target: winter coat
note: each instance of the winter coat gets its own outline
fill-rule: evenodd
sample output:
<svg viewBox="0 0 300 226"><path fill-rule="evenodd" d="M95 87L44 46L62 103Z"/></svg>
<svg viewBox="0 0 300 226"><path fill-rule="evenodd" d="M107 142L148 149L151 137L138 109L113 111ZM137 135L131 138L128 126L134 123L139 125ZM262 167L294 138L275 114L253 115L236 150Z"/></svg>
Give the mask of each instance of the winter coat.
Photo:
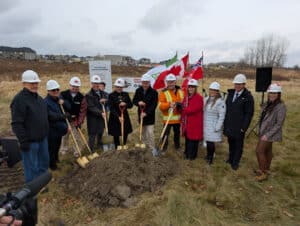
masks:
<svg viewBox="0 0 300 226"><path fill-rule="evenodd" d="M139 101L141 101L145 102L146 105L144 111L146 114L146 115L143 119L143 125L153 125L155 122L155 112L158 102L158 95L157 91L150 87L147 90L145 94L144 95L144 91L142 87L139 87L136 91L133 100L133 104L137 106L138 108L138 119L140 123L140 118L141 110L138 104Z"/></svg>
<svg viewBox="0 0 300 226"><path fill-rule="evenodd" d="M50 126L48 137L53 137L53 138L57 137L61 137L65 135L68 131L68 127L66 121L66 117L63 113L58 102L58 98L55 99L49 95L48 94L44 100L47 105L48 110L49 128ZM64 109L69 110L70 110L70 104L69 106L67 102L64 102L64 106L63 104Z"/></svg>
<svg viewBox="0 0 300 226"><path fill-rule="evenodd" d="M190 97L188 97L188 102L187 100L187 96L185 96L183 102L182 101L183 106L181 122L182 134L188 138L190 140L202 140L203 138L203 97L198 93L195 94ZM187 107L186 103L188 103Z"/></svg>
<svg viewBox="0 0 300 226"><path fill-rule="evenodd" d="M84 120L86 116L87 110L87 104L85 98L85 97L82 93L78 92L74 97L72 96L70 90L66 90L66 91L61 92L61 95L64 100L69 102L71 106L71 108L69 112L72 116L72 122L74 126L78 126L82 124L83 124Z"/></svg>
<svg viewBox="0 0 300 226"><path fill-rule="evenodd" d="M119 93L115 91L110 94L109 95L109 100L110 112L108 126L109 134L113 136L121 136L121 124L119 118L120 116L121 118L121 112L119 108L119 104L124 101L127 105L124 111L124 134L128 134L132 132L132 127L129 115L127 109L129 109L133 107L133 105L128 93L127 92L123 92Z"/></svg>
<svg viewBox="0 0 300 226"><path fill-rule="evenodd" d="M30 92L28 89L25 88L17 94L12 101L11 106L10 104L12 121L11 123L12 129L16 135L22 147L23 145L29 147L30 142L37 142L43 140L48 134L49 130L48 115L47 106L44 101L42 97L35 93Z"/></svg>
<svg viewBox="0 0 300 226"><path fill-rule="evenodd" d="M268 141L273 142L282 140L282 128L286 115L286 108L285 104L281 102L282 103L277 104L271 112L268 111L263 119L259 129L259 135L260 137L264 135L266 136ZM266 104L262 106L263 110L266 106Z"/></svg>
<svg viewBox="0 0 300 226"><path fill-rule="evenodd" d="M222 141L222 133L223 125L225 117L226 108L224 100L222 98L218 98L213 106L212 107L213 101L214 99L210 97L206 97L205 99L204 110L204 140L212 142L218 142Z"/></svg>
<svg viewBox="0 0 300 226"><path fill-rule="evenodd" d="M253 116L254 110L254 100L252 95L250 91L249 91L245 88L238 98L233 102L232 101L234 96L235 90L233 89L228 90L228 95L226 101L226 111L224 123L224 135L229 136L227 137L241 138L243 137L245 133L249 126Z"/></svg>
<svg viewBox="0 0 300 226"><path fill-rule="evenodd" d="M95 134L99 133L99 131L103 130L104 126L104 120L102 115L103 111L103 108L101 102L100 104L100 99L105 98L104 93L103 91L99 91L99 95L92 89L86 94L87 110L87 123L88 133L91 134Z"/></svg>
<svg viewBox="0 0 300 226"><path fill-rule="evenodd" d="M183 93L179 86L176 86L174 91L167 89L167 88L161 91L159 95L159 107L162 113L163 117L163 121L165 124L169 116L170 104L171 102L180 103L183 101L184 94ZM173 110L173 112L168 124L180 124L181 112L182 109L177 107Z"/></svg>

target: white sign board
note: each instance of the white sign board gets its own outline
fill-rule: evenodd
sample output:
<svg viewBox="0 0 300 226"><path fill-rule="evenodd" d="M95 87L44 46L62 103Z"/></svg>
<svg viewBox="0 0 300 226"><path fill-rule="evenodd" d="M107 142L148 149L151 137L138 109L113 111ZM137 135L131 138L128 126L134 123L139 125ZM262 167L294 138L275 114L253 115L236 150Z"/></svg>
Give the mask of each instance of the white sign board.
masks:
<svg viewBox="0 0 300 226"><path fill-rule="evenodd" d="M126 82L126 86L123 90L123 91L131 93L134 93L136 90L141 84L140 85L141 81L140 83L140 77L122 77L125 81Z"/></svg>
<svg viewBox="0 0 300 226"><path fill-rule="evenodd" d="M112 82L111 65L111 61L89 61L89 70L90 78L94 75L98 75L102 78L100 79L106 83L106 85L105 91L111 94L112 90Z"/></svg>

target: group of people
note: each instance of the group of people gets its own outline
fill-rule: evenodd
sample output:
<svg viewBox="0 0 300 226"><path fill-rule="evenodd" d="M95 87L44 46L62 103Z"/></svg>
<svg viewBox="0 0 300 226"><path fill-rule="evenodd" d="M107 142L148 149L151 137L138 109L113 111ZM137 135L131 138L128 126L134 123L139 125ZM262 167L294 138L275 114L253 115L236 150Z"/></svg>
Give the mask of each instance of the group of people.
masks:
<svg viewBox="0 0 300 226"><path fill-rule="evenodd" d="M189 80L186 91L177 86L177 77L171 73L165 77L166 88L158 92L151 87L149 76L145 75L141 76L141 85L136 91L132 100L127 92L123 91L125 80L121 78L115 79L113 92L109 94L105 91L105 84L98 75L93 75L90 80L92 89L85 95L80 92L81 82L77 76L70 78L69 89L60 92L60 86L56 80L50 80L46 83L47 95L44 99L38 94L39 77L37 73L31 70L26 70L22 75L23 88L14 98L11 104L12 128L19 140L26 181L27 183L50 168L56 171L59 158L59 150L68 148L68 134L73 130L80 129L86 117L87 120L88 141L91 151L95 152L95 141L97 140L96 147L101 147L103 143L102 138L105 126L105 120L109 112L108 127L108 133L113 136L115 148L121 144L126 145L129 135L133 130L128 110L137 105L138 123L143 119L142 140L155 156L167 152L169 141L169 137L172 127L174 134L173 138L175 151L181 152L180 136L184 136L185 140L184 155L186 159L193 160L197 157L199 144L202 140L207 149L206 162L212 165L216 149L216 143L221 142L223 134L228 138L229 152L227 162L233 170L237 170L242 156L245 134L251 122L254 111L254 98L246 87L246 77L242 74L236 75L233 81L234 89L229 89L226 101L221 95L219 82L212 82L209 87L209 95L204 98L197 92L198 82L193 79ZM259 169L255 171L257 180L265 180L268 175L272 158L272 143L282 139L282 127L285 117L286 109L281 97L282 88L277 84L271 84L268 90L268 101L263 105L259 123L259 139L256 150ZM154 132L155 124L155 116L157 105L161 112L164 129L160 150L156 149ZM124 134L121 134L121 123L124 123ZM123 140L119 141L121 135Z"/></svg>

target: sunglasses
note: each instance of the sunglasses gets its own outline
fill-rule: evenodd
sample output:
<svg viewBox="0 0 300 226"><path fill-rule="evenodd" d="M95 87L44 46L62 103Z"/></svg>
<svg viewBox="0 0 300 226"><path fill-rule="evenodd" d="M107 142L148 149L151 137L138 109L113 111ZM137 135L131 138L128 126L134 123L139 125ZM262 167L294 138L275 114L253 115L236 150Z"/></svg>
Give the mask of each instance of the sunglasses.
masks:
<svg viewBox="0 0 300 226"><path fill-rule="evenodd" d="M53 89L49 91L56 92L57 92L61 89Z"/></svg>

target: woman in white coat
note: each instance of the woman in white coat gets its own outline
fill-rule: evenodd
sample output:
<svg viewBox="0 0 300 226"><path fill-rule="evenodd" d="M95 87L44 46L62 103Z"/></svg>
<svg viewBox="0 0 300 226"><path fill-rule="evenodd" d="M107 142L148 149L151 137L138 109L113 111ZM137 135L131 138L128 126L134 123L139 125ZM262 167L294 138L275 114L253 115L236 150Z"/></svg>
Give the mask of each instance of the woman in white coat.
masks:
<svg viewBox="0 0 300 226"><path fill-rule="evenodd" d="M204 107L204 139L206 142L207 153L206 158L208 164L212 164L215 151L215 142L222 142L222 135L224 119L225 118L226 106L224 101L221 97L220 92L220 84L217 82L212 82L209 87L209 96L205 98Z"/></svg>

